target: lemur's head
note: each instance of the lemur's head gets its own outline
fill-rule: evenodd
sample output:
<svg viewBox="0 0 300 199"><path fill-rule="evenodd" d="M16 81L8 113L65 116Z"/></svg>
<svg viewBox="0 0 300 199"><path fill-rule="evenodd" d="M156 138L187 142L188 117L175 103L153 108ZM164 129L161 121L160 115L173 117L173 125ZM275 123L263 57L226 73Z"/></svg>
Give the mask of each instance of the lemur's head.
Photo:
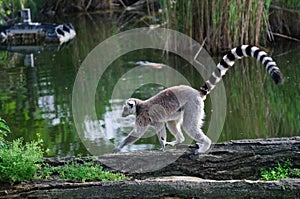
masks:
<svg viewBox="0 0 300 199"><path fill-rule="evenodd" d="M134 99L130 98L131 99L127 99L123 107L122 113L122 117L125 117L132 114L136 114L136 101Z"/></svg>

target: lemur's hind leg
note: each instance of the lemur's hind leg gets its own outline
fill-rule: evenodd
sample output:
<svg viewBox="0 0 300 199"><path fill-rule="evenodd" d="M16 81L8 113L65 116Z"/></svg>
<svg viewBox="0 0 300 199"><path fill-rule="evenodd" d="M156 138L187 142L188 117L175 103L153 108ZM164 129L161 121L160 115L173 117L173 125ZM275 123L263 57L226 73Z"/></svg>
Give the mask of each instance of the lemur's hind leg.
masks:
<svg viewBox="0 0 300 199"><path fill-rule="evenodd" d="M181 116L179 119L170 121L167 122L167 126L170 132L175 138L175 140L171 142L166 142L166 145L169 145L174 146L183 142L185 139L181 130L182 118Z"/></svg>
<svg viewBox="0 0 300 199"><path fill-rule="evenodd" d="M202 99L198 98L196 98L191 100L185 104L185 109L183 119L183 128L188 134L188 135L196 141L197 149L195 150L195 154L204 153L210 148L211 142L210 138L209 138L205 135L201 129L202 125L202 120L205 116L203 108L203 103Z"/></svg>
<svg viewBox="0 0 300 199"><path fill-rule="evenodd" d="M156 129L158 138L161 145L161 149L159 149L163 151L165 149L166 143L166 131L165 124L162 122L158 123L156 123L153 125L155 128Z"/></svg>

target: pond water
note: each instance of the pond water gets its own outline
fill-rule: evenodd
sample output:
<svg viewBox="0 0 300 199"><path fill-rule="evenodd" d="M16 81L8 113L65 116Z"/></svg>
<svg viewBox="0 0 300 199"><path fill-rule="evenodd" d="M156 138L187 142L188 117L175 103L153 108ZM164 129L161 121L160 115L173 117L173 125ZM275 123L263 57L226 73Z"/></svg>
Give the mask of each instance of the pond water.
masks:
<svg viewBox="0 0 300 199"><path fill-rule="evenodd" d="M126 29L145 25L139 20L126 23L121 20L125 17L118 14L107 13L101 14L68 17L63 19L73 24L77 33L75 40L70 44L59 50L51 51L38 51L31 56L2 50L0 64L0 116L6 120L12 131L6 138L10 140L21 137L26 141L36 140L40 137L44 142L44 148L48 150L45 156L54 157L103 154L111 151L114 144L123 139L132 129L134 122L134 117L120 118L122 104L125 99L118 99L112 98L114 87L120 81L124 83L133 80L123 75L137 66L136 62L147 61L164 64L171 67L183 75L190 85L196 88L200 87L204 81L192 65L178 56L158 50L150 49L136 50L118 58L106 69L98 82L95 103L90 105L96 107L97 121L90 121L88 116L82 126L88 131L83 137L78 134L74 122L72 111L72 96L73 86L78 71L83 61L92 49L106 39ZM268 50L277 62L284 76L285 80L284 85L276 86L260 64L254 60L246 59L238 62L235 68L228 72L224 79L224 83L226 91L226 117L224 125L219 141L238 139L276 137L300 135L300 86L299 82L300 66L300 44L283 41L272 45ZM150 84L145 84L148 74L142 73L132 82L139 82L134 93L127 86L122 89L123 93L131 92L130 95L144 99L148 98L164 88L164 85L154 83ZM124 151L145 150L158 148L159 144L155 133L151 129L138 142L125 148ZM207 117L205 121L204 132L206 132L210 121L210 115L212 111L209 98L205 101ZM155 79L163 79L170 76L169 72L155 66ZM26 60L33 59L34 66L30 66ZM56 23L62 23L59 19Z"/></svg>

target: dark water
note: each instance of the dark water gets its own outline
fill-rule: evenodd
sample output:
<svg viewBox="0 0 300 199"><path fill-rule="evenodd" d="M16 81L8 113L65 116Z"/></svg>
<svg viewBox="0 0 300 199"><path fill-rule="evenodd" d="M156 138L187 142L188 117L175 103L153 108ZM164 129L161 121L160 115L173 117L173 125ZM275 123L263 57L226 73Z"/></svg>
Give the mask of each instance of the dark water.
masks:
<svg viewBox="0 0 300 199"><path fill-rule="evenodd" d="M149 74L142 73L138 76L129 78L124 75L136 67L135 61L148 61L167 64L183 75L190 85L197 87L201 86L204 81L194 68L183 59L171 53L167 54L161 50L148 49L136 50L118 58L105 70L98 83L94 104L98 121L90 121L88 117L81 126L86 130L84 135L79 135L75 127L72 109L72 94L74 81L81 64L91 50L104 40L121 31L139 25L144 25L138 20L127 23L121 20L121 16L108 13L101 15L91 15L72 17L64 19L72 23L76 29L77 35L73 43L58 51L42 51L34 54L34 67L29 66L23 61L27 58L24 54L2 51L0 62L0 116L6 120L13 132L6 137L11 140L22 136L26 142L40 138L44 139L44 146L47 151L46 156L68 156L106 153L110 151L115 143L123 139L131 131L134 121L133 117L121 118L120 115L123 99L112 98L115 87L119 83L134 82L135 90L131 95L144 99L153 95L165 87L160 84L145 84ZM278 64L285 78L284 85L276 86L258 62L249 59L238 62L235 68L228 72L224 79L227 103L226 119L222 133L218 141L237 139L275 137L300 135L300 78L300 44L283 41L276 44L268 49ZM149 130L142 139L125 149L130 151L152 149L158 147L158 141L153 130ZM155 77L158 81L170 76L169 72L155 67ZM212 110L209 97L206 101L206 124L203 129L207 130ZM121 92L131 92L130 88L124 87Z"/></svg>

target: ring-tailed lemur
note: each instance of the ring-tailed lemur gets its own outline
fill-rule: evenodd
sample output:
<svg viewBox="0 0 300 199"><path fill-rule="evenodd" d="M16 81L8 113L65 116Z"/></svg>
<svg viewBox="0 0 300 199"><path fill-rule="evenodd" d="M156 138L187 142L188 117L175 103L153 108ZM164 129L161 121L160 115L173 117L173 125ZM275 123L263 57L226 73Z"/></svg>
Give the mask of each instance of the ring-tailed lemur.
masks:
<svg viewBox="0 0 300 199"><path fill-rule="evenodd" d="M204 102L206 95L210 93L226 72L235 62L238 59L245 57L253 57L262 63L276 84L281 84L283 80L281 72L272 58L267 55L267 53L255 46L247 45L242 45L233 49L224 56L214 71L204 85L199 90L183 85L171 87L164 90L149 99L144 101L133 98L127 99L123 108L122 116L125 117L131 114L136 115L135 127L125 139L115 148L115 152L119 151L125 146L135 142L137 140L142 136L150 125L154 127L157 131L157 134L163 150L166 145L175 145L183 142L185 139L181 131L181 124L188 135L196 141L197 149L195 150L195 154L206 152L210 147L212 141L203 133L201 129L205 115L204 110ZM165 122L170 132L175 136L175 141L169 142L166 141L166 135Z"/></svg>

